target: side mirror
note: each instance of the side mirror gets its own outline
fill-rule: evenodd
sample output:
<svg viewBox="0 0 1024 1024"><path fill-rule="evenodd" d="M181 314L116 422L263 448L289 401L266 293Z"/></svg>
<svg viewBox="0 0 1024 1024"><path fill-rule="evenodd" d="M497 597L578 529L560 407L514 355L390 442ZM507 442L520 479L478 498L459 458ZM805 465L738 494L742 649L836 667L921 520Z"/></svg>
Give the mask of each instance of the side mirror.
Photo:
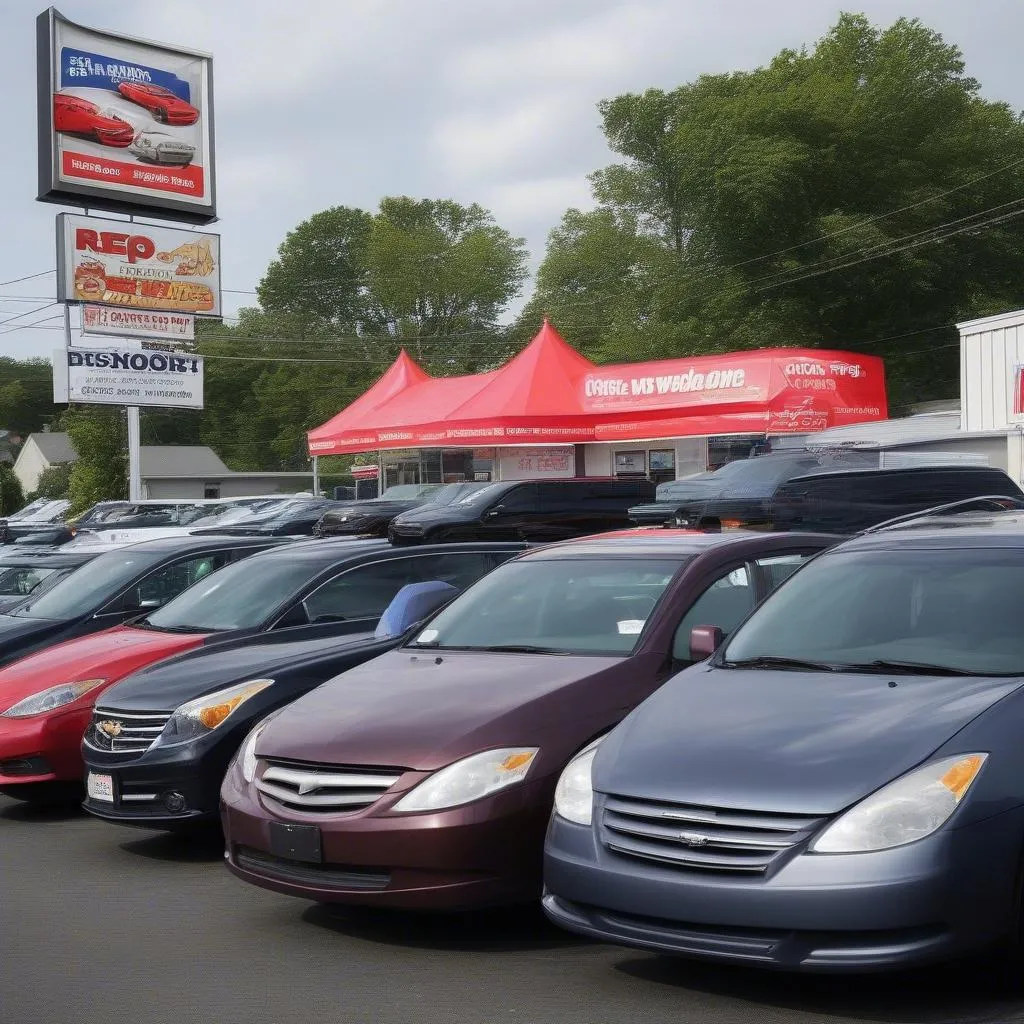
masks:
<svg viewBox="0 0 1024 1024"><path fill-rule="evenodd" d="M691 659L694 663L703 661L712 656L721 645L725 636L721 628L714 626L696 626L691 629L689 645Z"/></svg>
<svg viewBox="0 0 1024 1024"><path fill-rule="evenodd" d="M423 620L458 595L459 589L441 581L430 581L420 583L408 584L399 591L381 616L374 634L375 638L382 639L401 636L417 623Z"/></svg>

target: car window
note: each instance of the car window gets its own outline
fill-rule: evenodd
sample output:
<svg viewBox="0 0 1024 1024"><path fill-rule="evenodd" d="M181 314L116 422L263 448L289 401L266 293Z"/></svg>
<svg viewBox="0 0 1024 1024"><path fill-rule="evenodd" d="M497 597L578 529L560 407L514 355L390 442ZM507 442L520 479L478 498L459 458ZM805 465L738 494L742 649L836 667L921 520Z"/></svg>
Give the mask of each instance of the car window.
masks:
<svg viewBox="0 0 1024 1024"><path fill-rule="evenodd" d="M536 511L538 507L537 486L526 484L514 488L497 497L491 509L499 508L504 512L513 512Z"/></svg>
<svg viewBox="0 0 1024 1024"><path fill-rule="evenodd" d="M877 660L919 663L971 674L1024 675L1024 632L1020 628L1020 608L1024 600L1024 552L1014 548L918 549L895 546L883 550L830 552L815 559L766 600L723 650L727 661L780 657L840 666L863 666Z"/></svg>
<svg viewBox="0 0 1024 1024"><path fill-rule="evenodd" d="M673 644L673 658L680 662L690 662L690 635L693 628L699 626L718 626L726 637L733 632L739 624L753 608L756 602L755 590L749 571L744 565L733 569L712 582L690 607L683 617L676 631Z"/></svg>
<svg viewBox="0 0 1024 1024"><path fill-rule="evenodd" d="M495 647L526 646L543 652L624 655L632 652L665 589L688 558L681 556L672 559L621 558L523 559L503 565L475 584L432 620L412 645L477 650Z"/></svg>
<svg viewBox="0 0 1024 1024"><path fill-rule="evenodd" d="M148 574L101 610L101 614L123 613L138 610L159 608L205 577L227 564L230 555L226 552L208 552L163 566Z"/></svg>
<svg viewBox="0 0 1024 1024"><path fill-rule="evenodd" d="M44 579L61 570L53 568L16 566L0 567L0 596L29 595Z"/></svg>
<svg viewBox="0 0 1024 1024"><path fill-rule="evenodd" d="M413 570L408 559L390 559L349 569L325 583L303 601L309 623L379 617L402 587L408 583Z"/></svg>
<svg viewBox="0 0 1024 1024"><path fill-rule="evenodd" d="M761 569L768 593L772 591L791 575L809 558L812 557L811 553L787 553L787 554L764 557L756 560L757 566Z"/></svg>

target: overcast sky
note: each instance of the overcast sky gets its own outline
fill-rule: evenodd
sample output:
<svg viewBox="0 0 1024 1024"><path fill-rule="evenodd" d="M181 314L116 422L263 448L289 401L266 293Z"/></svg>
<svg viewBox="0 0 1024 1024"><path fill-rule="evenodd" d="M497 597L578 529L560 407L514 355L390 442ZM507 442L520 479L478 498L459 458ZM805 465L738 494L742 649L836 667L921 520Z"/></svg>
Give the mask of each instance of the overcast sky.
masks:
<svg viewBox="0 0 1024 1024"><path fill-rule="evenodd" d="M207 50L215 55L218 197L226 312L256 301L251 293L287 231L314 212L339 203L374 210L381 196L449 197L490 207L501 225L526 238L536 266L549 232L567 207L588 205L587 173L610 162L595 107L599 99L652 86L671 88L699 75L751 68L767 61L781 48L811 44L825 33L842 8L821 0L273 0L137 0L119 4L64 0L57 9L79 24ZM3 0L8 84L2 109L6 158L0 165L4 238L0 254L0 355L47 357L61 344L59 306L32 312L54 296L54 275L9 284L5 282L54 268L54 206L36 203L34 21L43 0ZM901 15L917 16L961 47L986 96L1024 108L1024 78L1020 73L1020 0L865 0L848 6L885 25Z"/></svg>

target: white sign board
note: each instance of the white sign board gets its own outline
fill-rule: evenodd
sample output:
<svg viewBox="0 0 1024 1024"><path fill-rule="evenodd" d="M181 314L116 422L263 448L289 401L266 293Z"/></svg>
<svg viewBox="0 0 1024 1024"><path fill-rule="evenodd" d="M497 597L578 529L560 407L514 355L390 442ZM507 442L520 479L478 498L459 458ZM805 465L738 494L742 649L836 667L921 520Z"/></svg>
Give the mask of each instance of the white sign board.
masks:
<svg viewBox="0 0 1024 1024"><path fill-rule="evenodd" d="M113 306L82 305L82 334L170 340L190 341L195 339L195 318L193 314L160 312L144 310L124 309Z"/></svg>
<svg viewBox="0 0 1024 1024"><path fill-rule="evenodd" d="M515 447L498 449L500 480L554 479L573 477L575 472L575 452L572 446L559 447L552 446L548 447L521 448Z"/></svg>
<svg viewBox="0 0 1024 1024"><path fill-rule="evenodd" d="M57 217L57 298L59 302L101 304L123 310L219 316L221 312L220 235L152 224L61 213Z"/></svg>
<svg viewBox="0 0 1024 1024"><path fill-rule="evenodd" d="M54 402L58 404L81 403L147 407L202 409L204 370L202 357L185 354L108 348L99 350L60 349L54 352Z"/></svg>

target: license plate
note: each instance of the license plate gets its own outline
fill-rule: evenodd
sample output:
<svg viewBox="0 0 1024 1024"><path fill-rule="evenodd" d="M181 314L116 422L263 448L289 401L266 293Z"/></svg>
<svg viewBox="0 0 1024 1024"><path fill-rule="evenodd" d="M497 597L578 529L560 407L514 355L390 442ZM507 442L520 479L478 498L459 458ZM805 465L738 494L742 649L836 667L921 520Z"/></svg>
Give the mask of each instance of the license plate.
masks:
<svg viewBox="0 0 1024 1024"><path fill-rule="evenodd" d="M87 783L87 791L89 799L114 803L113 780L112 775L102 775L89 772Z"/></svg>
<svg viewBox="0 0 1024 1024"><path fill-rule="evenodd" d="M274 856L284 859L315 863L322 863L321 835L319 827L278 822L271 822L269 827L270 851Z"/></svg>

